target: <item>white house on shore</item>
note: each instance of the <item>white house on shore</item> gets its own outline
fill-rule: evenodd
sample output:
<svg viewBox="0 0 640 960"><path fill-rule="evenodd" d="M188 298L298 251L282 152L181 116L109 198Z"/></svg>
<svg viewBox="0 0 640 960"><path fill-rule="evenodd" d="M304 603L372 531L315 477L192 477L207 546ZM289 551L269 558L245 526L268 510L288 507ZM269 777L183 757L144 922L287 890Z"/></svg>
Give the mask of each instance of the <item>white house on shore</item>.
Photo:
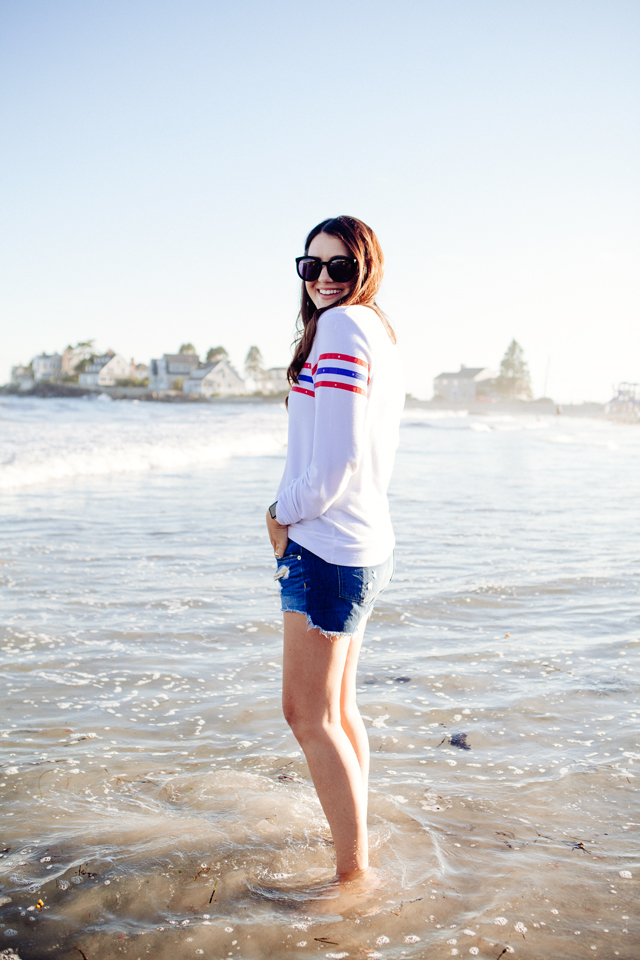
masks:
<svg viewBox="0 0 640 960"><path fill-rule="evenodd" d="M79 373L79 385L87 387L110 386L115 386L118 380L129 379L132 375L132 366L122 356L111 351L106 354L95 358L85 366L85 370Z"/></svg>
<svg viewBox="0 0 640 960"><path fill-rule="evenodd" d="M151 359L148 370L149 382L149 388L153 390L164 391L175 389L174 384L176 380L183 381L189 377L192 371L199 367L199 359L196 353L180 353L175 355L164 354L162 358L156 359Z"/></svg>
<svg viewBox="0 0 640 960"><path fill-rule="evenodd" d="M19 391L26 391L32 389L35 383L33 375L32 366L16 365L11 368L11 383L18 386Z"/></svg>
<svg viewBox="0 0 640 960"><path fill-rule="evenodd" d="M62 356L58 354L47 355L46 353L33 358L32 363L33 375L34 381L42 381L54 379L59 377L61 373Z"/></svg>
<svg viewBox="0 0 640 960"><path fill-rule="evenodd" d="M219 396L232 396L243 395L247 393L245 382L227 362L221 359L193 369L183 384L183 394L206 397Z"/></svg>
<svg viewBox="0 0 640 960"><path fill-rule="evenodd" d="M487 396L490 391L490 381L494 380L497 374L489 368L472 368L462 365L459 372L443 372L434 379L434 399L443 399L449 402L473 402L480 396Z"/></svg>
<svg viewBox="0 0 640 960"><path fill-rule="evenodd" d="M288 392L289 386L287 379L287 367L276 367L263 371L258 379L256 377L256 386L259 391L266 395L271 395L282 394Z"/></svg>

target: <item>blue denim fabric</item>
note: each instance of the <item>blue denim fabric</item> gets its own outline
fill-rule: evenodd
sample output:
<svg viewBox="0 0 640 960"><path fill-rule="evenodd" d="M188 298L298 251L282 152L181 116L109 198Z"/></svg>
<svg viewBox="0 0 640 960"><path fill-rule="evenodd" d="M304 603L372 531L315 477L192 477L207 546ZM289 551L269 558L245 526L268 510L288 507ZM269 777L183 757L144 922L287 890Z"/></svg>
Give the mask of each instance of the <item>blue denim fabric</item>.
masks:
<svg viewBox="0 0 640 960"><path fill-rule="evenodd" d="M363 618L369 615L377 598L390 582L393 574L393 555L382 564L364 567L353 567L330 564L300 545L290 540L283 556L277 560L279 574L285 569L279 578L282 610L305 613L308 625L332 636L349 636L354 634Z"/></svg>

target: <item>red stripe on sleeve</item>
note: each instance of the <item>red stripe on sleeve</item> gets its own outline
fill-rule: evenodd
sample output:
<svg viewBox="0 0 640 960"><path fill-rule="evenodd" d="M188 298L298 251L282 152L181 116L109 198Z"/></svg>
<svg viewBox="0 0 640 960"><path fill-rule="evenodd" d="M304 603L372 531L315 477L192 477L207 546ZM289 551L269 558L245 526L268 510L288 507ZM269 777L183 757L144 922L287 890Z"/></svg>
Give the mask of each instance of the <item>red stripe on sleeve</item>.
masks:
<svg viewBox="0 0 640 960"><path fill-rule="evenodd" d="M325 353L319 356L319 362L325 359L337 359L357 364L368 368L368 363L364 360L360 358L336 353Z"/></svg>
<svg viewBox="0 0 640 960"><path fill-rule="evenodd" d="M349 384L331 381L320 381L315 384L316 388L321 387L328 387L335 388L352 392L367 396L367 392L359 387Z"/></svg>
<svg viewBox="0 0 640 960"><path fill-rule="evenodd" d="M291 388L291 392L296 392L304 394L312 397L316 396L313 390L309 390L298 386L294 386Z"/></svg>

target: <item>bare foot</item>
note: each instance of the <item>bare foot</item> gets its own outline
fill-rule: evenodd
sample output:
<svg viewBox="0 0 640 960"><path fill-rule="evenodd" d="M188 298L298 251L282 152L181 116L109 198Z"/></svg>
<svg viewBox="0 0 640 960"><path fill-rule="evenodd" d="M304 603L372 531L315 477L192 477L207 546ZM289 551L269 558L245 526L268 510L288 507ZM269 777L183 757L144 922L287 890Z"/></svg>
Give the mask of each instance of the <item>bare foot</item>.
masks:
<svg viewBox="0 0 640 960"><path fill-rule="evenodd" d="M379 892L384 886L384 878L378 870L371 867L365 870L352 871L347 874L336 875L326 886L334 892L329 902L320 903L317 899L311 908L311 913L323 913L344 914L352 911L360 915L371 915L379 912L380 908L376 902L379 898Z"/></svg>
<svg viewBox="0 0 640 960"><path fill-rule="evenodd" d="M259 883L248 883L248 888L252 895L293 907L304 908L305 912L314 915L342 914L355 909L359 914L368 915L379 912L379 907L374 904L378 898L376 894L384 885L384 878L376 868L354 871L303 885L290 884L266 885Z"/></svg>
<svg viewBox="0 0 640 960"><path fill-rule="evenodd" d="M379 870L373 867L369 867L364 870L351 871L347 873L337 874L334 880L339 884L341 888L348 889L363 895L369 894L383 886L384 882L383 876Z"/></svg>

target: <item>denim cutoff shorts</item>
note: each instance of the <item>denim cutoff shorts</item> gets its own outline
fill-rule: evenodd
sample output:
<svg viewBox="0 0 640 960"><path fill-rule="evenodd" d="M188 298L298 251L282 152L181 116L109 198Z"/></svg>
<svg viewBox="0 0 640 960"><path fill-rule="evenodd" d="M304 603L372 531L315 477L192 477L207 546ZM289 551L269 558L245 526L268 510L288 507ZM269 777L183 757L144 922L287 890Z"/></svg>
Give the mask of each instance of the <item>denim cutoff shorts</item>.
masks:
<svg viewBox="0 0 640 960"><path fill-rule="evenodd" d="M278 569L276 576L281 586L281 608L283 612L299 612L305 614L309 628L315 628L329 636L336 637L353 635L363 619L371 613L376 600L392 579L394 568L393 554L384 562L375 566L353 567L328 563L307 549L290 540L282 557L277 559Z"/></svg>

